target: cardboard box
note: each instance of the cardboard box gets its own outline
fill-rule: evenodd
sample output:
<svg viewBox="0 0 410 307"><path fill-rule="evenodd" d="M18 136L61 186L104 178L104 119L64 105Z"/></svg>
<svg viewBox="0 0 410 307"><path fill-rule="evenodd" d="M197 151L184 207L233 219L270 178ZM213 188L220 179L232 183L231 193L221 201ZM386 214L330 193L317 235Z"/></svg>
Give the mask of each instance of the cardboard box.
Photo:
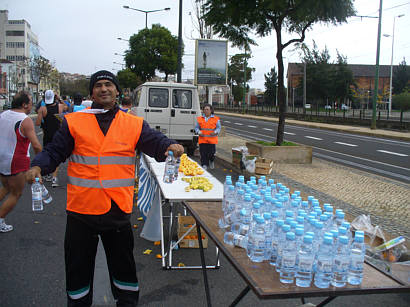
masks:
<svg viewBox="0 0 410 307"><path fill-rule="evenodd" d="M255 174L268 175L272 173L273 161L269 159L262 158L258 158L255 163Z"/></svg>
<svg viewBox="0 0 410 307"><path fill-rule="evenodd" d="M199 248L198 236L196 226L185 236L185 238L180 241L179 246L181 248ZM184 216L178 215L178 240L195 224L195 219L191 216ZM204 230L201 227L201 231L203 248L208 248L208 238Z"/></svg>

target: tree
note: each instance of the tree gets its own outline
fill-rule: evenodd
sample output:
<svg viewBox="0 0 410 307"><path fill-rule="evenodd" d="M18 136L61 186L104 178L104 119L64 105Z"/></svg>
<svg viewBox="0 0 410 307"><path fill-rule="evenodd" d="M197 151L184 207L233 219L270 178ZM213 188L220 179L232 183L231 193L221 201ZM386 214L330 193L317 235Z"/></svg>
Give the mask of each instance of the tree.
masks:
<svg viewBox="0 0 410 307"><path fill-rule="evenodd" d="M268 105L273 105L276 100L277 88L278 83L277 82L277 74L276 69L274 66L268 73L264 75L265 81L264 86L265 84L265 89L266 89L264 94L265 102Z"/></svg>
<svg viewBox="0 0 410 307"><path fill-rule="evenodd" d="M74 96L74 94L79 93L83 96L85 97L90 94L89 93L89 82L86 78L82 79L74 80L67 80L63 78L61 74L60 73L60 78L59 82L60 92L64 95Z"/></svg>
<svg viewBox="0 0 410 307"><path fill-rule="evenodd" d="M213 34L212 27L213 26L208 25L203 17L204 13L204 4L206 0L197 0L195 3L195 8L194 6L195 12L194 11L195 16L194 18L191 14L191 21L193 25L193 27L198 31L200 39L212 39Z"/></svg>
<svg viewBox="0 0 410 307"><path fill-rule="evenodd" d="M319 22L336 24L346 22L347 18L355 13L352 0L323 0L319 1L315 0L261 0L257 1L241 0L207 0L204 5L205 19L208 24L212 25L215 32L223 37L230 39L235 46L245 46L256 43L249 35L252 30L255 30L258 36L263 37L271 34L275 30L277 49L276 56L278 64L278 94L280 110L276 144L281 146L284 136L285 114L286 110L284 84L283 50L291 44L304 41L306 32L314 24ZM282 29L290 34L297 35L297 38L292 38L286 42L282 42Z"/></svg>
<svg viewBox="0 0 410 307"><path fill-rule="evenodd" d="M41 56L37 56L30 59L30 68L31 76L32 80L39 84L41 80L46 79L47 79L54 68L52 64L51 64L49 60Z"/></svg>
<svg viewBox="0 0 410 307"><path fill-rule="evenodd" d="M234 98L235 101L243 101L244 78L244 74L245 60L248 60L250 58L250 54L236 54L230 58L230 62L228 65L228 77ZM245 83L249 82L252 78L252 73L255 69L246 65L246 78ZM248 90L248 85L247 88Z"/></svg>
<svg viewBox="0 0 410 307"><path fill-rule="evenodd" d="M138 86L143 83L140 77L137 76L131 69L127 68L126 69L119 71L118 71L117 75L119 83L122 88L127 88L134 89Z"/></svg>
<svg viewBox="0 0 410 307"><path fill-rule="evenodd" d="M339 99L340 102L346 100L346 99L353 100L353 93L352 88L358 87L357 86L354 80L353 73L348 66L346 58L342 55L337 52L337 63L333 67L333 73L332 81L333 85L331 89L332 96L334 100Z"/></svg>
<svg viewBox="0 0 410 307"><path fill-rule="evenodd" d="M407 66L404 58L403 61L399 64L398 68L394 71L393 79L392 81L393 89L392 90L393 94L398 94L402 93L409 84L410 78L410 71Z"/></svg>
<svg viewBox="0 0 410 307"><path fill-rule="evenodd" d="M158 24L154 24L151 29L144 29L130 37L129 41L130 49L126 51L125 61L127 66L133 72L144 82L155 76L155 71L157 70L165 74L165 79L167 82L169 74L175 74L177 70L177 61L178 39L177 37L172 35L168 29Z"/></svg>
<svg viewBox="0 0 410 307"><path fill-rule="evenodd" d="M394 104L397 109L398 107L401 111L405 111L410 110L410 92L406 91L403 92L394 96L393 97L393 104Z"/></svg>

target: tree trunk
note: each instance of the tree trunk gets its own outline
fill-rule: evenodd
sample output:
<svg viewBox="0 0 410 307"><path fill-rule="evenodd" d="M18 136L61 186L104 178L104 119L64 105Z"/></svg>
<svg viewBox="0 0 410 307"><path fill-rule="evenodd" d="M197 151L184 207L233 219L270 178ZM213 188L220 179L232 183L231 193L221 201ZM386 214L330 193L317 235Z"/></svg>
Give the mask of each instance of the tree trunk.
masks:
<svg viewBox="0 0 410 307"><path fill-rule="evenodd" d="M283 62L282 49L283 51L281 40L281 26L276 29L277 45L277 54L276 54L278 65L278 92L279 114L279 119L278 128L277 132L276 145L279 146L283 143L284 135L284 131L286 112L286 106L284 86L284 71Z"/></svg>

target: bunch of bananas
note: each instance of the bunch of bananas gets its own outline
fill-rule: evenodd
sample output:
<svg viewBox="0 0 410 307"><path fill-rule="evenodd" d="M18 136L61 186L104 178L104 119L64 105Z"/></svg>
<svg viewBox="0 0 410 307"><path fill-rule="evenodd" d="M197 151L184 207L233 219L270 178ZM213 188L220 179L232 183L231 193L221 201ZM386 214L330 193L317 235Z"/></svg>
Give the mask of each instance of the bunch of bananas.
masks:
<svg viewBox="0 0 410 307"><path fill-rule="evenodd" d="M201 177L183 177L182 180L189 183L189 187L188 185L185 189L186 192L188 192L192 189L200 189L206 192L212 189L213 188L213 184L207 179L209 178Z"/></svg>
<svg viewBox="0 0 410 307"><path fill-rule="evenodd" d="M180 161L179 172L183 172L185 176L193 176L200 175L204 173L204 170L195 162L190 160L186 154L185 153L181 156Z"/></svg>

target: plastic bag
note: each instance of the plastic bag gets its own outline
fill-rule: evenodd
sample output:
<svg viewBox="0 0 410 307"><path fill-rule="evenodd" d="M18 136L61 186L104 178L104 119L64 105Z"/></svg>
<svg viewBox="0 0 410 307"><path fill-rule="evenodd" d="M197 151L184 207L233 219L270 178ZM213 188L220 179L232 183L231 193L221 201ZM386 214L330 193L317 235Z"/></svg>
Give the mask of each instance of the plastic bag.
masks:
<svg viewBox="0 0 410 307"><path fill-rule="evenodd" d="M369 239L367 243L368 247L372 247L374 242L376 238L377 237L381 238L383 242L386 242L384 234L382 230L378 225L374 226L371 223L370 216L368 215L361 215L357 217L352 221L351 226L356 230L361 230L365 232L365 237L366 235ZM381 244L379 243L380 244L375 244L377 245Z"/></svg>
<svg viewBox="0 0 410 307"><path fill-rule="evenodd" d="M247 159L246 156L242 156L241 166L243 162L244 170L245 168L247 172L251 173L255 173L256 161L257 157L254 157L250 159Z"/></svg>

